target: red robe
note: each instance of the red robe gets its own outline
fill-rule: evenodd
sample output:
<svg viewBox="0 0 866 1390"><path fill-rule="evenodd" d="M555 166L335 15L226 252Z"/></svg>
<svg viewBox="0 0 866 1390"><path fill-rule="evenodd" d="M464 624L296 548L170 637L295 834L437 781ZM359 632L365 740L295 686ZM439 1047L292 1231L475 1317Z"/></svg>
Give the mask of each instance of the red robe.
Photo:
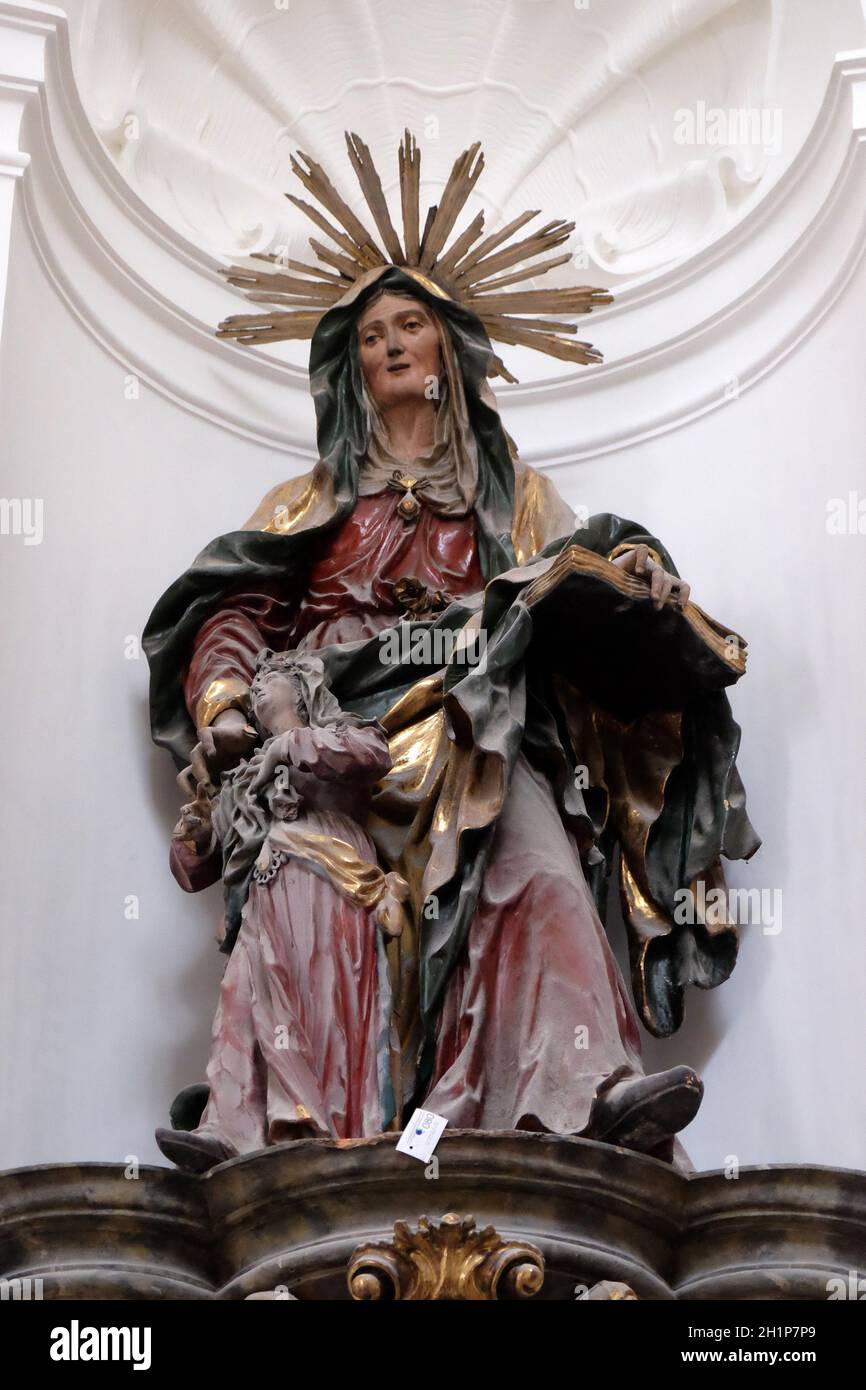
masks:
<svg viewBox="0 0 866 1390"><path fill-rule="evenodd" d="M596 1088L610 1073L642 1074L637 1019L589 891L575 845L560 816L550 786L521 753L496 831L484 884L462 957L447 985L438 1027L436 1065L425 1104L460 1128L501 1129L536 1127L575 1134L585 1127ZM424 508L415 527L407 530L396 513L393 493L359 499L350 518L324 538L304 582L234 594L200 629L185 680L185 698L191 715L213 679L235 677L250 681L256 654L263 647L309 649L372 637L400 617L389 583L406 575L458 597L482 590L474 517L441 518ZM330 1131L340 1137L374 1134L378 1125L363 1097L370 1082L362 1061L380 1041L381 998L371 995L373 960L366 958L339 976L346 994L331 1035L309 1046L310 1069ZM224 1056L238 1042L225 1023L227 990L241 1011L250 1008L250 981L264 964L238 955L236 947L227 968L208 1070L213 1099L204 1121L239 1110L257 1118L224 1134L242 1153L287 1134L279 1122L285 1101L313 1109L302 1096L285 1096L272 1114L260 1064L240 1086L234 1074L226 1090ZM334 1006L333 973L323 964L282 982L287 995L314 994ZM347 1096L340 1113L326 1103L336 1073ZM329 934L335 950L340 950L340 930ZM295 865L299 882L313 871Z"/></svg>

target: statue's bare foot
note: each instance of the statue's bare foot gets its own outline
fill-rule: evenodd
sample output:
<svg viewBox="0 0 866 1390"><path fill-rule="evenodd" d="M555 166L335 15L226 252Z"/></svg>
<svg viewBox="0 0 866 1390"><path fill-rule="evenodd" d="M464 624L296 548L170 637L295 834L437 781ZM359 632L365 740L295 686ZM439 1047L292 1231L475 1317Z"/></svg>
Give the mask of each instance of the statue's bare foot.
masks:
<svg viewBox="0 0 866 1390"><path fill-rule="evenodd" d="M589 1121L581 1136L643 1152L653 1150L683 1129L695 1118L703 1096L703 1084L695 1072L687 1066L679 1066L660 1073L624 1079L599 1087L590 1112Z"/></svg>
<svg viewBox="0 0 866 1390"><path fill-rule="evenodd" d="M165 1157L179 1168L187 1172L202 1173L236 1155L234 1150L214 1136L165 1128L156 1128L155 1135L157 1145Z"/></svg>

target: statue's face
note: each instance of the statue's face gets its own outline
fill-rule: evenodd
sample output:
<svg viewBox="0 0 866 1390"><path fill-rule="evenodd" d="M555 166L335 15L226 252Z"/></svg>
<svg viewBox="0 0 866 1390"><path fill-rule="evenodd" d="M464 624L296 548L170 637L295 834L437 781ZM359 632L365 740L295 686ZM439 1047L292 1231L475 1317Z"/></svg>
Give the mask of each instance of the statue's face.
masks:
<svg viewBox="0 0 866 1390"><path fill-rule="evenodd" d="M360 360L367 388L380 412L415 399L420 401L432 398L429 386L431 378L438 378L441 370L439 338L436 326L426 306L420 300L393 294L385 294L366 309L358 323Z"/></svg>
<svg viewBox="0 0 866 1390"><path fill-rule="evenodd" d="M272 732L283 732L291 728L302 727L306 722L299 701L298 685L289 674L276 671L257 676L251 687L250 694L253 712L263 728Z"/></svg>

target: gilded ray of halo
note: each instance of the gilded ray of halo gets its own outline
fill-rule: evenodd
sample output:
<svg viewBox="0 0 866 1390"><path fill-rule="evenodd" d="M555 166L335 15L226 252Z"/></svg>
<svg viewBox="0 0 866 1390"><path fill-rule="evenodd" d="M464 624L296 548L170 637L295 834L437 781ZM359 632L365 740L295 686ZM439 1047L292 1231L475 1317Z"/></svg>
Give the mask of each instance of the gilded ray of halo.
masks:
<svg viewBox="0 0 866 1390"><path fill-rule="evenodd" d="M355 133L345 133L348 155L382 246L340 195L319 164L302 151L290 160L293 172L322 209L290 193L285 195L331 242L329 246L311 236L308 243L322 266L263 254L252 255L248 264L221 268L229 284L244 290L251 302L273 306L268 313L231 315L220 323L216 336L253 344L311 338L320 319L367 271L391 264L405 269L436 293L460 303L478 316L491 340L531 348L562 360L586 365L602 362L601 353L590 344L573 338L577 325L538 315L573 317L613 302L607 290L589 286L514 291L513 286L540 277L570 261L571 254L547 255L568 240L576 224L556 219L517 240L509 240L541 213L533 209L520 214L498 231L482 239L485 218L482 211L448 244L458 219L484 168L484 156L477 141L456 158L438 202L428 209L422 231L420 212L421 156L416 139L407 129L399 146L398 163L403 243L393 224L380 177L367 146ZM516 380L494 354L487 374Z"/></svg>

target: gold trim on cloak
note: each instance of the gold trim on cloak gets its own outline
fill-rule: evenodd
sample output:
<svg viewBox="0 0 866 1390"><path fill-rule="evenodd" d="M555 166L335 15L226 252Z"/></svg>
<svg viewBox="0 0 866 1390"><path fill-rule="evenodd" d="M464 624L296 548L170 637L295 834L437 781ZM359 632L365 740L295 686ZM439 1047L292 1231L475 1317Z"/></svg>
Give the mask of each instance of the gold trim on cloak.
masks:
<svg viewBox="0 0 866 1390"><path fill-rule="evenodd" d="M316 832L290 822L274 824L266 836L256 864L257 869L264 871L270 868L273 854L280 853L306 864L318 867L339 892L356 906L365 909L373 908L380 902L386 887L385 873L378 865L361 858L353 846L337 837Z"/></svg>
<svg viewBox="0 0 866 1390"><path fill-rule="evenodd" d="M366 827L381 859L409 883L412 927L404 930L396 945L399 955L399 987L394 1010L403 1059L403 1094L409 1096L414 1085L414 1069L422 1036L419 997L419 935L426 922L438 915L437 892L452 879L457 867L459 840L464 831L489 825L501 812L506 792L505 768L501 757L458 745L448 738L442 704L444 672L418 681L382 718L393 761L392 771L377 785Z"/></svg>
<svg viewBox="0 0 866 1390"><path fill-rule="evenodd" d="M515 493L512 529L512 539L518 564L526 564L553 539L570 535L577 525L574 513L559 495L549 478L517 459L515 465ZM281 483L269 491L241 529L281 534L291 534L328 521L336 513L336 502L330 477L320 464L312 471Z"/></svg>
<svg viewBox="0 0 866 1390"><path fill-rule="evenodd" d="M325 524L335 516L337 506L330 474L319 463L312 471L281 483L267 493L253 514L241 529L246 530L260 530L271 533L288 534Z"/></svg>
<svg viewBox="0 0 866 1390"><path fill-rule="evenodd" d="M197 703L195 711L195 721L197 729L209 726L225 710L237 708L249 717L249 687L240 677L225 677L212 680Z"/></svg>
<svg viewBox="0 0 866 1390"><path fill-rule="evenodd" d="M576 528L576 517L571 508L565 503L548 477L518 460L515 465L515 495L512 528L512 540L518 565L526 565L552 540L571 535Z"/></svg>

